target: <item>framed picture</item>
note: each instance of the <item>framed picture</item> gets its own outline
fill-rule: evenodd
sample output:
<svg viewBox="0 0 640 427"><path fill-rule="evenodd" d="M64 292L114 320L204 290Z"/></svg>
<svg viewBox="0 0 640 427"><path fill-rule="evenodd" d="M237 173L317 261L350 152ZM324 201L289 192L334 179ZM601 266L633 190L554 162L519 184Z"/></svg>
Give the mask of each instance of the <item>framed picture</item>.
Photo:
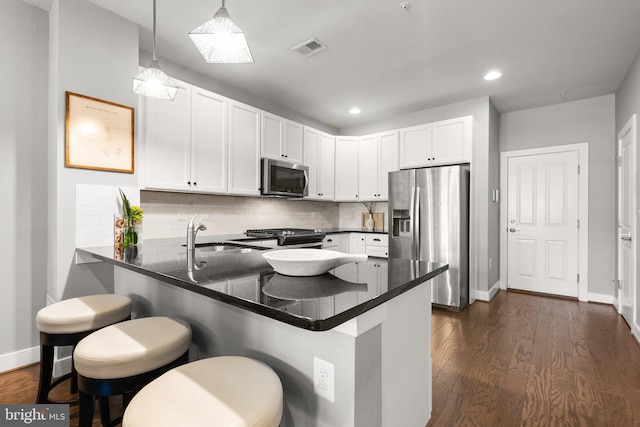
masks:
<svg viewBox="0 0 640 427"><path fill-rule="evenodd" d="M66 118L65 167L130 173L134 173L134 108L66 91Z"/></svg>

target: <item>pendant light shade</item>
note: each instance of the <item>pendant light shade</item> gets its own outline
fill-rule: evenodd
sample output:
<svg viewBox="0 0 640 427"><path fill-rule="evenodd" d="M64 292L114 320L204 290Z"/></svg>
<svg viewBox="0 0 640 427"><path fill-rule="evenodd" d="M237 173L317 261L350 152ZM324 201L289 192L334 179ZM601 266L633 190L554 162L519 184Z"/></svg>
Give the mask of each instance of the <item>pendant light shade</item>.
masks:
<svg viewBox="0 0 640 427"><path fill-rule="evenodd" d="M254 62L245 37L243 32L233 22L229 16L225 6L225 0L222 0L222 6L216 13L212 19L206 22L189 33L189 35L207 63L250 63Z"/></svg>
<svg viewBox="0 0 640 427"><path fill-rule="evenodd" d="M157 62L156 55L157 34L156 29L156 0L153 0L153 42L152 61L146 69L133 78L133 93L144 96L166 100L173 100L177 93L178 88L164 72L160 68Z"/></svg>

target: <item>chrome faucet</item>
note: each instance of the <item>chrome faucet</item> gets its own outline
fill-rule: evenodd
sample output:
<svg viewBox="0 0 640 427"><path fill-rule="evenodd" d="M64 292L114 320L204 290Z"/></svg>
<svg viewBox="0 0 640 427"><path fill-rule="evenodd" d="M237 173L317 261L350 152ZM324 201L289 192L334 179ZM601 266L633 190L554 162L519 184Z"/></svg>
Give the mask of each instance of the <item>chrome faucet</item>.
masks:
<svg viewBox="0 0 640 427"><path fill-rule="evenodd" d="M201 223L195 226L194 225L195 218L199 215L195 213L191 218L188 224L187 231L187 249L192 251L195 250L195 244L196 236L198 231L203 231L208 228Z"/></svg>

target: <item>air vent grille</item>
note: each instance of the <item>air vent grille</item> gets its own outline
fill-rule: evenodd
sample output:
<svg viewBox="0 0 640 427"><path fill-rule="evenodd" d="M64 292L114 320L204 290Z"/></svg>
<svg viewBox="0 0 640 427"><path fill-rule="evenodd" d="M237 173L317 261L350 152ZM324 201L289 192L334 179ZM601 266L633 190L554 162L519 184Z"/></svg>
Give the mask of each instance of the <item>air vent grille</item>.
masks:
<svg viewBox="0 0 640 427"><path fill-rule="evenodd" d="M291 49L297 52L303 56L307 57L317 53L323 50L327 49L327 46L325 45L316 38L313 38Z"/></svg>

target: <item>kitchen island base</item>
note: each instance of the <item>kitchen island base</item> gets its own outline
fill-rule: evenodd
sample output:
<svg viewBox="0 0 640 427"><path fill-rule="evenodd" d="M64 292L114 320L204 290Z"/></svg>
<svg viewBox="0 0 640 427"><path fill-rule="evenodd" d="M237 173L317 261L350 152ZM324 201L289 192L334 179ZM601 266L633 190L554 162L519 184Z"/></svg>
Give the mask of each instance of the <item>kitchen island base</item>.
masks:
<svg viewBox="0 0 640 427"><path fill-rule="evenodd" d="M190 360L223 355L241 355L262 361L274 369L282 381L284 394L283 427L336 427L349 426L366 427L425 426L431 417L431 358L430 353L431 309L429 280L328 331L314 331L301 328L237 307L129 270L115 266L115 293L130 296L133 301L133 318L163 315L187 321L191 326L193 339L190 354ZM314 392L314 357L334 365L334 398L332 402ZM247 283L251 283L253 276L247 276Z"/></svg>

